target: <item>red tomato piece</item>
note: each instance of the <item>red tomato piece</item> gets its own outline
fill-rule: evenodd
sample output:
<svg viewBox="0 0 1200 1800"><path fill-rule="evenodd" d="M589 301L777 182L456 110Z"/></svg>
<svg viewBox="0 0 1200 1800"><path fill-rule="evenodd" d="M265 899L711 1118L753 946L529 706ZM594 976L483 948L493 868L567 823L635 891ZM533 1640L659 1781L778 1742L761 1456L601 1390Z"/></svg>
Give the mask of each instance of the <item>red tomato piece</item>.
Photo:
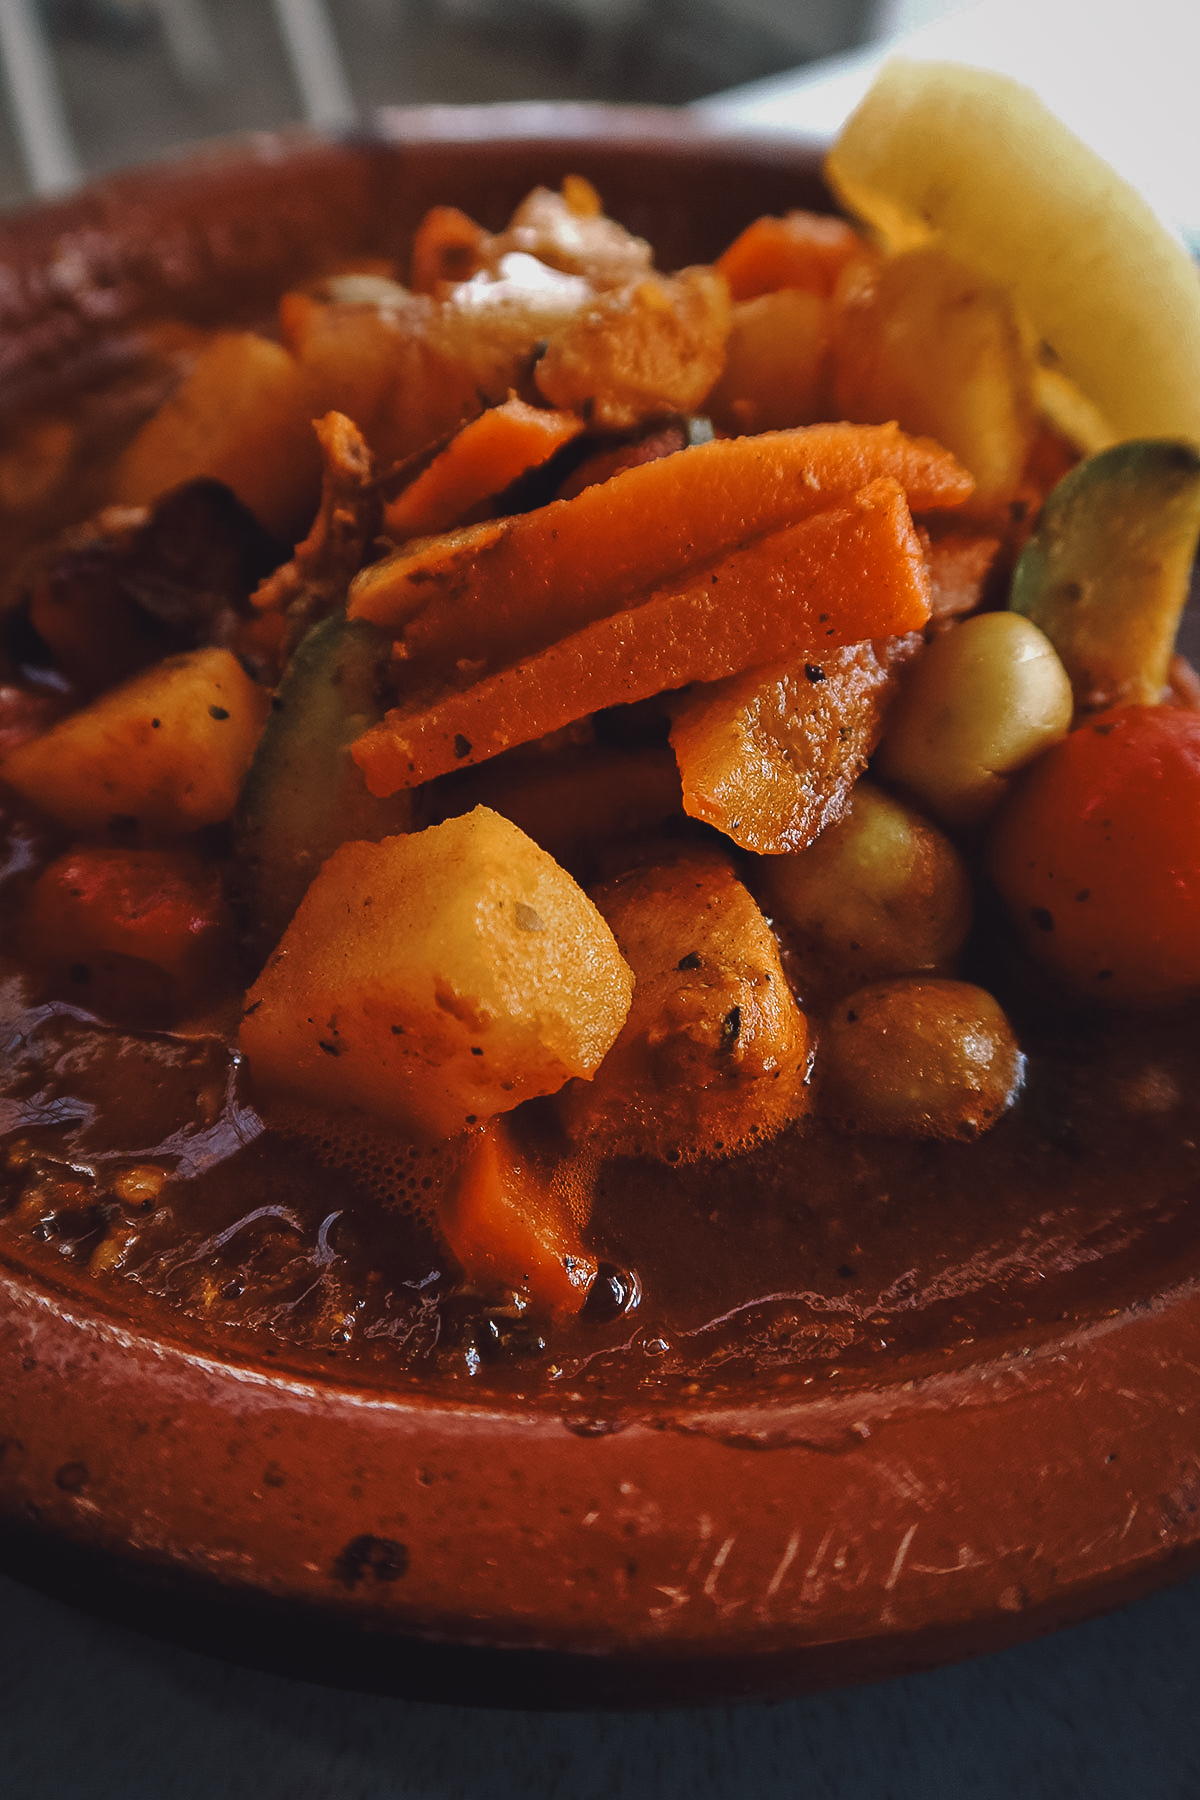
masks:
<svg viewBox="0 0 1200 1800"><path fill-rule="evenodd" d="M990 851L992 875L1036 959L1077 992L1113 1004L1156 1004L1200 992L1200 713L1162 706L1127 706L1095 716L1039 759L1007 800L995 826Z"/></svg>
<svg viewBox="0 0 1200 1800"><path fill-rule="evenodd" d="M98 1012L124 1018L160 1019L202 1001L232 954L232 925L217 871L187 851L80 847L58 858L41 873L26 898L20 935L27 955L57 986Z"/></svg>

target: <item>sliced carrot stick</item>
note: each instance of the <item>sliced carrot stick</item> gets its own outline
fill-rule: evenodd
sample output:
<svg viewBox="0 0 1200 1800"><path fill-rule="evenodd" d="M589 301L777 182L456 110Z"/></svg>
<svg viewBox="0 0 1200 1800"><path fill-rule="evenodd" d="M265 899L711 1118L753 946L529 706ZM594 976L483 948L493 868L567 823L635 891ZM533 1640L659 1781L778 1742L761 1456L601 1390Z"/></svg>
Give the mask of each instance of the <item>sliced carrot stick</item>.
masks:
<svg viewBox="0 0 1200 1800"><path fill-rule="evenodd" d="M384 531L397 541L444 531L490 496L497 495L522 474L546 461L556 450L583 431L583 421L574 415L532 406L513 396L465 424L441 453L384 510Z"/></svg>
<svg viewBox="0 0 1200 1800"><path fill-rule="evenodd" d="M571 1314L580 1310L597 1271L596 1259L584 1247L563 1185L534 1167L518 1150L502 1122L493 1121L472 1135L461 1172L439 1208L438 1224L451 1250L473 1282L522 1290L540 1310Z"/></svg>
<svg viewBox="0 0 1200 1800"><path fill-rule="evenodd" d="M356 742L352 752L371 792L381 797L544 735L601 707L635 700L694 681L715 681L779 657L908 632L923 625L929 616L927 568L902 489L894 479L882 478L839 506L742 547L680 586L654 593L640 604L590 624L528 659L441 698L394 710Z"/></svg>
<svg viewBox="0 0 1200 1800"><path fill-rule="evenodd" d="M843 502L879 476L894 477L905 488L914 511L957 506L971 493L971 478L941 445L905 436L894 425L860 426L838 423L710 442L620 472L610 480L534 511L408 546L362 573L350 589L349 612L397 631L410 666L448 675L465 655L486 669L527 654L628 603L630 596L657 588L751 540Z"/></svg>
<svg viewBox="0 0 1200 1800"><path fill-rule="evenodd" d="M733 300L742 301L787 288L801 288L828 298L844 265L866 247L856 231L842 219L797 210L783 217L763 216L746 228L718 259L715 266L728 280Z"/></svg>

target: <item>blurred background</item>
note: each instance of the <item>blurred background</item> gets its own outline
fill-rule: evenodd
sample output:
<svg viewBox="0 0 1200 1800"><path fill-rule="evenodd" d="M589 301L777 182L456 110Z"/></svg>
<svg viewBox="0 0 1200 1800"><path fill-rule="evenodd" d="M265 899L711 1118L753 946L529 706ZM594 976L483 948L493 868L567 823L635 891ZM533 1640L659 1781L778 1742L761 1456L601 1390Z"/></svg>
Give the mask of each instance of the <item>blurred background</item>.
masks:
<svg viewBox="0 0 1200 1800"><path fill-rule="evenodd" d="M180 143L236 130L277 126L298 119L334 126L382 103L579 99L681 103L830 58L950 10L951 0L0 0L0 207L70 186L79 176L146 159Z"/></svg>

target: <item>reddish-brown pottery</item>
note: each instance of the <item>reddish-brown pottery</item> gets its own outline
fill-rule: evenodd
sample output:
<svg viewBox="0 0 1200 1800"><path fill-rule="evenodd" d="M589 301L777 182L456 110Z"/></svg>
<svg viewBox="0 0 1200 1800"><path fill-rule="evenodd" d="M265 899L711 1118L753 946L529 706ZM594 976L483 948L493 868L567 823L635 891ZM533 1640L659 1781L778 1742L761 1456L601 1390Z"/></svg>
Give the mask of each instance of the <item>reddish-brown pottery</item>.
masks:
<svg viewBox="0 0 1200 1800"><path fill-rule="evenodd" d="M909 1293L929 1296L926 1335L837 1371L726 1371L719 1387L634 1384L598 1415L583 1396L534 1380L526 1394L383 1380L351 1362L233 1338L67 1263L52 1275L0 1235L0 1547L6 1568L62 1595L232 1658L342 1684L492 1705L640 1705L773 1696L908 1671L1009 1644L1128 1599L1200 1564L1200 1300L1190 1145L1146 1176L1174 1187L1150 1225L1152 1193L1129 1195L1126 1224L1090 1254L1083 1226L1057 1263L1062 1218L1043 1210L1015 1225L989 1292L946 1311L942 1240L911 1194L895 1232ZM496 228L525 190L575 171L594 180L613 215L653 240L666 268L712 256L753 216L823 202L817 153L779 140L721 138L674 114L558 108L533 114L397 112L356 141L270 135L96 184L77 197L0 222L0 405L11 428L72 392L126 394L97 420L142 403L128 372L139 325L155 317L256 320L288 283L346 256L398 251L429 204L452 201ZM47 521L10 516L10 538L31 538ZM1042 1298L1015 1308L992 1300L1034 1287ZM736 1200L736 1164L713 1179Z"/></svg>

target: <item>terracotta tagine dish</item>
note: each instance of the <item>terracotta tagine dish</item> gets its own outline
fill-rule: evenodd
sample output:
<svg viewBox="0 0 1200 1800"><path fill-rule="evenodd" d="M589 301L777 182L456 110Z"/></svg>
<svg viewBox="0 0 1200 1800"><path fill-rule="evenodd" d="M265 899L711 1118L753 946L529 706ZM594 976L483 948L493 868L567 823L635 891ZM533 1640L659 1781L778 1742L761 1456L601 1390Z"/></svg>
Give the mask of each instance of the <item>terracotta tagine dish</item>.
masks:
<svg viewBox="0 0 1200 1800"><path fill-rule="evenodd" d="M372 629L401 647L381 679L399 712L359 722L410 757L437 735L397 696L396 667L427 653L410 620L466 604L432 564L429 545L456 531L480 566L549 508L741 443L838 420L887 459L938 434L900 409L779 417L716 364L698 391L661 407L581 391L555 312L492 391L470 368L459 415L323 440L325 549L292 557L310 528L322 473L313 447L308 510L261 478L291 453L283 424L245 453L246 491L149 436L216 343L317 362L347 310L430 318L459 282L485 298L538 248L509 223L534 188L565 194L563 216L637 236L688 296L636 264L637 301L702 335L695 308L729 308L708 268L749 225L832 208L819 153L791 143L716 135L681 116L619 108L386 114L369 136L259 136L0 220L0 1559L18 1579L232 1659L347 1686L515 1707L685 1704L768 1697L914 1670L1007 1645L1123 1602L1200 1565L1200 1087L1193 979L1150 1006L1095 1006L1041 959L1007 916L975 801L937 826L967 870L975 923L916 966L924 989L981 991L1003 1024L976 1110L893 1129L850 1099L846 993L891 994L896 972L859 964L839 988L761 871L768 858L687 799L674 771L697 686L746 679L661 649L665 673L636 692L604 688L585 735L577 710L537 727L556 772L592 756L638 758L627 868L581 837L538 852L517 925L540 944L554 929L558 878L590 895L564 949L588 942L594 910L623 970L649 830L683 859L710 912L745 903L771 942L725 973L716 1056L772 1031L773 1107L755 1124L727 1097L720 1131L689 1102L646 1102L679 1044L605 1087L582 1049L562 1073L469 1114L451 1080L389 1117L387 1100L347 1110L361 1048L338 1009L357 968L351 944L318 999L310 1046L282 1025L319 885L354 852L356 905L420 832L467 830L548 842L504 787L533 751L488 759L474 730L453 722L487 685L459 645L458 673L438 692L450 764L400 791L408 811L330 856L297 911L270 867L275 800L155 835L120 796L144 754L126 743L103 827L74 821L91 764L52 763L68 799L43 799L27 750L130 689L163 678L140 648L127 652L129 617L175 668L237 666L257 733L291 717L300 630L277 596L305 595L338 530L359 536L355 579ZM1038 510L1001 476L967 525L944 525L948 452L926 477L873 467L842 505L874 531L903 533L921 607L839 627L838 646L914 645L1006 618L1002 594ZM50 941L63 909L115 858L187 856L224 960L175 961L187 1003L145 973L129 939L69 954ZM440 515L439 463L465 420L503 409L521 427L561 434L504 479ZM543 1258L527 1282L479 1209L527 1191ZM791 518L750 523L699 556L732 590L766 533L818 528ZM689 573L628 582L630 616L708 602ZM1081 450L1031 425L1021 481L1078 466ZM871 766L882 795L909 794L896 732ZM483 1006L437 1003L484 1065ZM508 839L471 840L454 868L507 867ZM838 653L772 643L828 689ZM603 1050L654 982L605 977L620 1010ZM240 725L242 688L212 690L213 732ZM599 803L558 801L553 828L591 827ZM414 1011L389 1012L382 1055L400 1057ZM106 634L75 637L80 606L111 605ZM820 512L822 567L842 568L845 542ZM674 938L687 985L710 949ZM762 1024L774 984L801 1023ZM714 644L699 611L669 639ZM442 261L420 287L413 237ZM542 280L567 311L568 261ZM734 331L763 298L734 287ZM330 471L358 470L339 514ZM404 363L409 399L437 359Z"/></svg>

